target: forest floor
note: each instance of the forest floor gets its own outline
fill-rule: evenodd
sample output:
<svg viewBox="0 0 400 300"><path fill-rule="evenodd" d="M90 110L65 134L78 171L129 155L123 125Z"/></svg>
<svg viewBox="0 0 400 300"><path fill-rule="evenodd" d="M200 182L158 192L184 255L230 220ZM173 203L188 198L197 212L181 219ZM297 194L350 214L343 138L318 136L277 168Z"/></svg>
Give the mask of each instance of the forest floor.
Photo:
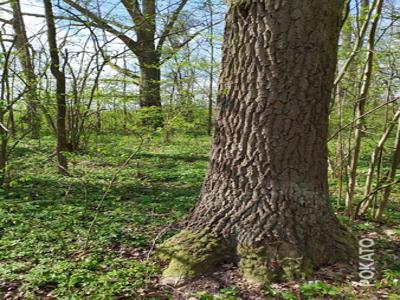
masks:
<svg viewBox="0 0 400 300"><path fill-rule="evenodd" d="M371 237L375 242L375 260L377 275L373 285L369 287L359 287L357 266L337 265L321 270L310 280L276 284L264 288L246 285L232 265L226 265L213 274L180 288L162 286L157 282L164 266L155 255L156 246L179 230L180 224L197 199L207 165L209 145L209 137L175 137L170 143L164 143L160 137L142 140L136 137L115 134L98 136L91 139L88 150L68 155L70 163L70 178L57 175L53 156L54 142L51 138L44 138L40 141L21 142L14 150L9 168L9 185L0 190L0 299L221 299L230 300L239 299L400 299L400 207L393 207L387 215L385 225L364 220L351 225L358 237Z"/></svg>

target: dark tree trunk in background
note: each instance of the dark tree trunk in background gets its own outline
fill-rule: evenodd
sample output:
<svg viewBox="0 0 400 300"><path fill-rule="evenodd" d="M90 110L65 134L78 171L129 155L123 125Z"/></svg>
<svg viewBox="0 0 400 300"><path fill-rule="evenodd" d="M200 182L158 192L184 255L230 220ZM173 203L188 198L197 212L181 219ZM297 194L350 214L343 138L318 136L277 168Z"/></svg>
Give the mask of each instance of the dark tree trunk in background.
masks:
<svg viewBox="0 0 400 300"><path fill-rule="evenodd" d="M66 157L63 155L63 151L67 151L66 115L66 84L65 75L60 65L59 52L58 45L57 47L56 31L51 0L44 0L46 21L48 30L48 39L50 50L50 56L51 60L50 67L52 73L56 80L56 92L57 114L56 124L57 132L57 144L56 151L58 162L59 172L64 175L68 175L68 166Z"/></svg>
<svg viewBox="0 0 400 300"><path fill-rule="evenodd" d="M161 65L160 61L161 57L155 42L156 30L156 0L143 0L141 13L139 8L135 11L132 10L133 3L129 4L133 15L133 20L136 25L136 30L138 37L139 49L135 50L138 60L141 74L140 83L140 103L141 107L161 107L160 82L161 78L160 65ZM122 2L125 4L131 2L128 0Z"/></svg>
<svg viewBox="0 0 400 300"><path fill-rule="evenodd" d="M289 279L307 274L314 268L340 261L346 261L356 254L353 238L337 220L331 207L328 191L327 166L327 147L328 111L336 64L337 46L343 1L322 0L288 1L259 0L231 3L227 17L223 60L220 80L218 106L219 112L216 121L214 138L209 167L198 204L189 218L187 228L160 247L161 256L170 259L170 265L164 272L164 282L175 284L211 269L224 261L236 261L244 276L250 281L262 283L277 279Z"/></svg>
<svg viewBox="0 0 400 300"><path fill-rule="evenodd" d="M163 126L163 119L161 111L161 85L160 56L154 49L144 49L145 55L138 56L139 65L141 74L139 84L140 91L139 98L139 103L141 108L146 108L149 110L142 110L141 118L142 118L143 125L150 126L156 128Z"/></svg>
<svg viewBox="0 0 400 300"><path fill-rule="evenodd" d="M157 31L157 5L155 0L144 0L140 1L128 0L121 0L134 25L132 28L137 39L132 39L124 30L120 31L110 25L107 19L101 17L99 13L96 14L86 7L79 4L79 1L67 0L63 1L93 21L92 25L102 29L118 37L135 55L139 62L140 74L139 89L140 87L139 102L141 107L151 107L161 112L161 90L160 86L161 72L160 68L161 64L161 54L166 40L172 35L176 35L176 24L180 15L188 0L181 0L177 2L177 6L160 32ZM160 114L160 117L149 121L153 125L162 126L162 118ZM189 37L188 41L175 46L173 50L177 50L187 44L193 37Z"/></svg>
<svg viewBox="0 0 400 300"><path fill-rule="evenodd" d="M151 52L143 57L139 57L139 62L140 70L141 74L139 83L140 91L140 107L161 107L160 81L161 80L160 63L160 58L158 54L151 50L149 51Z"/></svg>
<svg viewBox="0 0 400 300"><path fill-rule="evenodd" d="M38 139L40 134L40 121L38 109L38 97L36 76L34 70L33 59L31 51L32 48L28 39L19 0L12 0L10 2L13 12L12 26L15 33L15 46L18 52L17 54L21 65L27 91L25 97L27 105L27 120L32 134L32 138Z"/></svg>

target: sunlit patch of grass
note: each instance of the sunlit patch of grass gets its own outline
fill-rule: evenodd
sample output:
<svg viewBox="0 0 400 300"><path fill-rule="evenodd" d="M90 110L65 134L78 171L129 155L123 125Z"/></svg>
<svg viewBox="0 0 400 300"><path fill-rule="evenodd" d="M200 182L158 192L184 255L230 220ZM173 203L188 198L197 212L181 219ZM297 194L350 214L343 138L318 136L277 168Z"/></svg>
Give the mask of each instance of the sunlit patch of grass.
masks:
<svg viewBox="0 0 400 300"><path fill-rule="evenodd" d="M11 161L8 186L0 191L0 279L21 282L19 290L26 297L38 297L43 291L57 297L90 297L95 298L134 297L136 291L143 290L160 271L157 263L149 252L156 238L160 232L183 218L197 197L207 164L207 156L209 141L207 137L191 140L179 140L165 147L160 140L154 139L141 148L125 168L119 170L131 153L136 152L140 142L136 136L103 136L92 141L88 150L68 155L71 177L61 177L57 174L54 161L49 158L55 142L49 138L43 138L40 146L34 142L20 145ZM118 171L115 181L108 191L109 184L115 175ZM26 147L30 150L23 152Z"/></svg>

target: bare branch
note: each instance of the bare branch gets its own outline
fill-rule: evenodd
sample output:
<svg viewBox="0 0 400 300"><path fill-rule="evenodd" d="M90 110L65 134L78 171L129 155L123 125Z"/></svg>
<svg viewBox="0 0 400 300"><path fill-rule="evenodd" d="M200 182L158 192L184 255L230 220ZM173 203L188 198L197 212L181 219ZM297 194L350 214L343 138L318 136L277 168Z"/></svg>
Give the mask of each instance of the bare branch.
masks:
<svg viewBox="0 0 400 300"><path fill-rule="evenodd" d="M161 51L162 48L164 43L165 43L167 36L169 36L169 35L173 28L181 12L188 1L189 0L181 0L181 1L177 9L173 13L171 18L164 28L164 29L160 37L160 39L157 48L158 51Z"/></svg>
<svg viewBox="0 0 400 300"><path fill-rule="evenodd" d="M80 12L80 13L89 18L99 27L117 36L120 40L124 42L129 49L136 53L138 50L138 43L122 32L109 25L107 20L105 20L96 14L92 12L88 9L82 6L71 0L64 0L64 2Z"/></svg>

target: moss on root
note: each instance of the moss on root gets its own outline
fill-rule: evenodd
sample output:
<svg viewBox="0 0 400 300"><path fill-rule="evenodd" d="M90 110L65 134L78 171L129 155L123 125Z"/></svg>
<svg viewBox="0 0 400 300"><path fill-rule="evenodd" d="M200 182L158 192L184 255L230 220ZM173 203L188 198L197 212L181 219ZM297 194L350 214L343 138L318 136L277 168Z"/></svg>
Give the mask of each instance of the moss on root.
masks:
<svg viewBox="0 0 400 300"><path fill-rule="evenodd" d="M239 246L237 250L239 261L239 267L245 279L249 282L262 285L277 281L285 280L286 281L297 279L303 279L309 276L313 271L313 267L310 260L299 257L294 257L286 256L290 253L281 253L280 249L273 247L264 247L254 248Z"/></svg>
<svg viewBox="0 0 400 300"><path fill-rule="evenodd" d="M192 231L184 230L163 243L158 249L158 255L162 259L170 262L162 275L162 283L177 286L208 272L212 270L224 261L238 262L238 266L246 280L253 283L262 285L278 281L290 281L298 279L305 279L311 275L315 267L350 259L357 253L354 245L354 236L345 228L340 227L337 231L331 232L329 236L333 242L330 246L330 251L312 251L319 248L312 248L306 256L294 244L282 242L263 245L259 247L252 247L240 245L234 245L226 240L208 231Z"/></svg>
<svg viewBox="0 0 400 300"><path fill-rule="evenodd" d="M263 284L273 281L273 273L269 268L267 263L270 258L267 252L267 249L263 247L257 248L238 247L237 251L239 259L239 267L245 279L250 282Z"/></svg>
<svg viewBox="0 0 400 300"><path fill-rule="evenodd" d="M185 282L209 271L225 259L230 253L228 245L221 239L215 235L203 231L195 232L184 230L163 243L158 249L159 257L164 260L169 261L169 265L162 275L162 282L165 284L179 285Z"/></svg>
<svg viewBox="0 0 400 300"><path fill-rule="evenodd" d="M303 280L310 276L313 273L314 269L311 260L303 258L285 258L282 262L282 268L281 279L287 281L292 281L298 279L303 279Z"/></svg>

